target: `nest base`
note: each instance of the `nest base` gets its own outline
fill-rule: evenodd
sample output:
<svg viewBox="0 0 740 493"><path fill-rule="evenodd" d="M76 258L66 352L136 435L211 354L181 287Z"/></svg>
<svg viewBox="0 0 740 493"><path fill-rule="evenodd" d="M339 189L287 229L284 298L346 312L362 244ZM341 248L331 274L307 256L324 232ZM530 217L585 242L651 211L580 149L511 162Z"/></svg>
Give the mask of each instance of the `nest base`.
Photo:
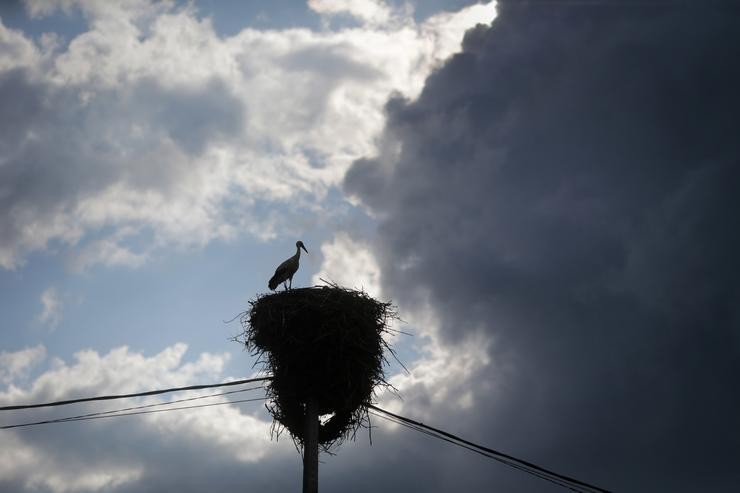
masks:
<svg viewBox="0 0 740 493"><path fill-rule="evenodd" d="M300 288L264 295L251 302L251 309L241 318L247 347L274 377L268 387L268 395L273 399L268 407L274 419L289 431L294 439L302 443L306 401L313 396L316 400L320 415L332 415L330 419L324 421L319 430L319 443L328 446L347 437L366 421L367 411L366 404L370 403L376 386L388 385L383 375L384 349L390 349L383 337L392 318L396 316L391 304L377 301L363 292L332 285L310 288Z"/></svg>

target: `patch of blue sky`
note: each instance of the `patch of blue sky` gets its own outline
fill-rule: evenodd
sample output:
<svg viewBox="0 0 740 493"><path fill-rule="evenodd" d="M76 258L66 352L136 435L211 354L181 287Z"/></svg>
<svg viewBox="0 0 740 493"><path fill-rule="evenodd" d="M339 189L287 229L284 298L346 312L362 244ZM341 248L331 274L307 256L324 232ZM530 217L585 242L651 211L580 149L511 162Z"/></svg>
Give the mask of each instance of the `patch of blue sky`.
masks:
<svg viewBox="0 0 740 493"><path fill-rule="evenodd" d="M5 26L12 29L21 31L38 42L45 33L54 33L61 47L66 47L71 40L88 30L87 21L78 9L72 9L68 11L58 10L50 15L31 18L20 0L0 1L0 18Z"/></svg>
<svg viewBox="0 0 740 493"><path fill-rule="evenodd" d="M410 369L413 363L423 355L416 343L419 336L412 336L401 334L390 344L396 356L387 352L385 355L387 361L387 365L384 369L386 377L403 373ZM409 331L409 334L413 334L412 329L405 327L400 330Z"/></svg>
<svg viewBox="0 0 740 493"><path fill-rule="evenodd" d="M298 208L288 211L283 209L288 207L279 205L273 208L285 217L291 217L295 225L293 229L304 236L303 240L309 247L308 238L315 251L322 243L332 240L337 233L343 232L348 233L353 237L361 240L370 238L377 223L360 208L350 203L340 188L333 186L327 189L325 195L320 203L316 204L319 210L314 211L303 208Z"/></svg>
<svg viewBox="0 0 740 493"><path fill-rule="evenodd" d="M222 36L233 36L246 27L257 29L274 29L305 28L317 31L325 29L336 30L361 26L361 21L347 14L334 15L323 20L320 15L310 9L306 0L273 0L269 2L209 0L198 0L195 5L200 18L210 17L217 33ZM406 5L412 5L414 20L421 22L429 17L442 11L452 12L480 2L475 0L388 0L387 4L398 9L404 9ZM186 5L186 0L180 0L177 4ZM328 24L323 23L328 20Z"/></svg>
<svg viewBox="0 0 740 493"><path fill-rule="evenodd" d="M67 315L67 323L75 327L76 346L83 341L100 351L126 344L136 351L155 352L176 342L186 342L193 352L222 352L229 347L228 338L234 335L235 326L226 326L221 322L246 308L250 292L267 289L261 287L269 278L268 262L271 257L268 244L246 239L228 244L214 242L201 250L160 255L157 260L140 269L118 268L99 266L88 276L76 276L76 288L83 296L78 310Z"/></svg>
<svg viewBox="0 0 740 493"><path fill-rule="evenodd" d="M37 252L28 256L25 260L25 264L14 270L0 269L0 313L0 351L15 351L45 342L51 331L38 318L43 309L40 299L43 292L50 287L64 291L65 272L64 265L57 256L52 253Z"/></svg>
<svg viewBox="0 0 740 493"><path fill-rule="evenodd" d="M279 30L293 28L306 28L314 30L321 29L320 17L308 8L306 1L294 0L272 0L268 2L245 1L203 0L198 0L194 5L200 18L208 17L212 20L214 28L219 35L224 37L233 36L247 27L255 29L272 29ZM178 5L185 5L189 2L184 0L179 0Z"/></svg>

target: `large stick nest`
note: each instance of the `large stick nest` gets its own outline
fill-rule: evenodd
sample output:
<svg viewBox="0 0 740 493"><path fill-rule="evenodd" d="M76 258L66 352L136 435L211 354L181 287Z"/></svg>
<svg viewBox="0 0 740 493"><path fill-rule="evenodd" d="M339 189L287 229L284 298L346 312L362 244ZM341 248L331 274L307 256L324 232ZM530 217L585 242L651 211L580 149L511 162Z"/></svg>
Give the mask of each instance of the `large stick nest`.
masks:
<svg viewBox="0 0 740 493"><path fill-rule="evenodd" d="M396 356L382 336L390 330L389 323L397 315L391 304L377 301L363 292L330 285L295 289L261 296L250 302L252 308L243 314L241 318L247 348L273 377L268 386L268 395L271 399L268 409L278 424L277 433L286 428L297 443L303 442L306 399L313 397L317 400L320 415L324 416L319 431L319 442L326 449L355 433L367 420L367 404L371 403L376 386L389 386L384 377L385 350Z"/></svg>

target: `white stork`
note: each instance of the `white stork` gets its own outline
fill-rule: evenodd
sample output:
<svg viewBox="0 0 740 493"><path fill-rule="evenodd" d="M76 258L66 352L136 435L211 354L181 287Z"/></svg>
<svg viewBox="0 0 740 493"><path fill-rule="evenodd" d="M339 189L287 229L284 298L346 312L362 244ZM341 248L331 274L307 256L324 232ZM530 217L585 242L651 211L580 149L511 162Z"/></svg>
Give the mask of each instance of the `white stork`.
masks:
<svg viewBox="0 0 740 493"><path fill-rule="evenodd" d="M269 281L268 286L271 290L275 290L280 283L283 283L286 290L292 288L292 278L298 269L299 265L301 247L306 253L308 253L302 241L297 241L296 246L297 250L296 254L280 264L276 269L275 273ZM291 282L289 286L285 285L287 281Z"/></svg>

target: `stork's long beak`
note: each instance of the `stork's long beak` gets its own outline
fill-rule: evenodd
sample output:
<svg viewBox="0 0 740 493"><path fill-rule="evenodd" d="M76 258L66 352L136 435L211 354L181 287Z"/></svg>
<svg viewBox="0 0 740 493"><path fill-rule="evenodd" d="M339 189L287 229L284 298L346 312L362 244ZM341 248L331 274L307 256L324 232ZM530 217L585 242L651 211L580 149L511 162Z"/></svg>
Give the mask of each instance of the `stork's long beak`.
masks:
<svg viewBox="0 0 740 493"><path fill-rule="evenodd" d="M308 252L304 245L302 244L301 243L301 247L308 255Z"/></svg>

